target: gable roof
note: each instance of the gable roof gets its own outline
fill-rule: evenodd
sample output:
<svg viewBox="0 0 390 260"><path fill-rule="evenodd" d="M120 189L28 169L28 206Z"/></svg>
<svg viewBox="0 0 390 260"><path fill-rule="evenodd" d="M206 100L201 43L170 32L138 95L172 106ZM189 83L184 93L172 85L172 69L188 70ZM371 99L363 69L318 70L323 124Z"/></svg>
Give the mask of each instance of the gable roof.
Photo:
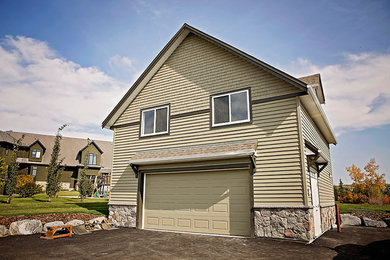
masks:
<svg viewBox="0 0 390 260"><path fill-rule="evenodd" d="M319 73L316 74L310 75L309 76L301 77L298 79L300 80L307 84L309 86L317 86L320 88L320 92L318 94L317 92L318 98L321 104L325 104L325 97L322 84L321 77Z"/></svg>
<svg viewBox="0 0 390 260"><path fill-rule="evenodd" d="M43 152L45 152L46 148L39 140L38 138L37 140L31 143L28 147L31 148L33 145L37 143L43 148Z"/></svg>
<svg viewBox="0 0 390 260"><path fill-rule="evenodd" d="M28 133L9 131L0 131L0 137L5 134L9 135L13 139L20 139L24 134L24 138L22 142L24 146L28 147L34 143L38 140L46 149L46 153L42 158L42 162L34 162L34 164L45 164L45 165L50 163L51 154L54 144L55 136L51 135L44 135L40 134ZM88 144L87 139L64 137L61 138L60 145L61 145L60 158L64 158L63 164L69 166L76 166L83 165L78 162L77 156L80 150L84 149ZM112 142L95 140L93 141L96 145L100 149L105 152L101 156L101 161L100 165L106 168L111 168L112 162L112 153L113 147ZM20 158L23 159L21 162L27 163L28 158Z"/></svg>
<svg viewBox="0 0 390 260"><path fill-rule="evenodd" d="M96 141L92 141L88 144L87 142L87 145L81 149L80 149L78 153L80 153L88 147L89 145L93 144L102 155L103 153L103 152L100 148L95 142Z"/></svg>
<svg viewBox="0 0 390 260"><path fill-rule="evenodd" d="M160 52L131 87L102 123L102 128L111 128L115 122L119 117L131 103L143 88L174 51L187 36L187 35L191 33L212 43L236 55L266 71L281 79L302 90L307 92L307 87L305 83L294 77L266 63L261 61L250 55L234 47L195 28L185 23L180 29Z"/></svg>

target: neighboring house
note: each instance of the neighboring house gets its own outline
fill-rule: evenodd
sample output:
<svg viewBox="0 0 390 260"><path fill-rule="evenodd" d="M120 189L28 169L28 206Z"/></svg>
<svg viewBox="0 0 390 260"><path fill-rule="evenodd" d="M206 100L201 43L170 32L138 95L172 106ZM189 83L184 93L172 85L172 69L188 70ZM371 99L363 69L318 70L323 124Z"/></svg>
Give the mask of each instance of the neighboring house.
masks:
<svg viewBox="0 0 390 260"><path fill-rule="evenodd" d="M329 229L335 222L335 206L329 145L337 143L321 105L325 103L320 76L316 75L297 79L233 47L186 24L185 23L143 73L101 125L114 131L114 151L110 203L110 218L119 225L150 229L216 234L296 239L310 241Z"/></svg>
<svg viewBox="0 0 390 260"><path fill-rule="evenodd" d="M59 159L64 158L63 164L64 170L61 178L62 188L66 190L75 189L77 181L85 160L88 166L87 175L91 176L98 175L110 175L111 171L112 155L112 142L100 141L91 141L88 145L88 140L86 139L63 137L60 142L61 148ZM5 158L7 163L10 163L12 152L14 141L25 135L20 147L17 161L20 163L20 174L32 175L36 183L45 186L47 179L47 168L50 162L51 154L54 144L55 136L27 133L8 131L0 131L0 156Z"/></svg>

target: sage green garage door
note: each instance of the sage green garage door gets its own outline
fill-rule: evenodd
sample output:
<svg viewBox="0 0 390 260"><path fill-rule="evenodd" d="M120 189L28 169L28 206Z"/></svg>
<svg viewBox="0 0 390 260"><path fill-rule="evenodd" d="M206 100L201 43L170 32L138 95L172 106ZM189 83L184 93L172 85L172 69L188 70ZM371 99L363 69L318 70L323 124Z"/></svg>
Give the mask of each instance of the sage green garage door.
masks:
<svg viewBox="0 0 390 260"><path fill-rule="evenodd" d="M144 214L143 218L144 222L144 228L217 234L249 236L251 224L250 213L250 186L249 177L250 175L248 170L225 170L221 171L184 173L152 174L147 174L145 178L145 197Z"/></svg>

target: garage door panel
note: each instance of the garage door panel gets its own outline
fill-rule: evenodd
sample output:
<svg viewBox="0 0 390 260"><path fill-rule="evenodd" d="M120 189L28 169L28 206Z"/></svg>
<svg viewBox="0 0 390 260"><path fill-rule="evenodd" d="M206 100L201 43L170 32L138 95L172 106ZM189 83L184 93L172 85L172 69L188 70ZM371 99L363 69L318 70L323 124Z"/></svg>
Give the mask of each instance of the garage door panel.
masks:
<svg viewBox="0 0 390 260"><path fill-rule="evenodd" d="M234 235L250 235L250 204L249 179L250 175L248 170L237 170L233 171L219 171L204 173L194 173L150 174L146 175L145 191L144 220L144 228L161 229L193 232L223 234Z"/></svg>

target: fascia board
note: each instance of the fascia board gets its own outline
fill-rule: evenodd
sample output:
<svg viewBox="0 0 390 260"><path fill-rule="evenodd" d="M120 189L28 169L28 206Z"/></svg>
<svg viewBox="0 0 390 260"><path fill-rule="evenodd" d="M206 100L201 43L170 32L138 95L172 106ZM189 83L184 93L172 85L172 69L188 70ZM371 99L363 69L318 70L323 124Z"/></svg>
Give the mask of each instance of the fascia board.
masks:
<svg viewBox="0 0 390 260"><path fill-rule="evenodd" d="M321 105L316 97L316 95L312 89L313 88L308 88L308 95L301 96L300 99L303 105L306 109L313 120L319 128L322 133L330 144L337 144L337 139L336 141L335 135L332 129L325 113Z"/></svg>

